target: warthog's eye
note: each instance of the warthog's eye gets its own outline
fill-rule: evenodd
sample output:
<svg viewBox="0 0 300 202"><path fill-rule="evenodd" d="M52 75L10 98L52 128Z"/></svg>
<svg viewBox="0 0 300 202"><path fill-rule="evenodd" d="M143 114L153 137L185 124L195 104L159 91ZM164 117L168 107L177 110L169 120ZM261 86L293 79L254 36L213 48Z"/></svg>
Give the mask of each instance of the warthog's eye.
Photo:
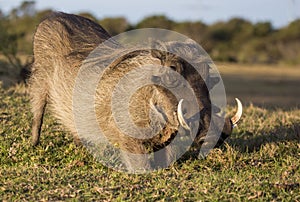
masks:
<svg viewBox="0 0 300 202"><path fill-rule="evenodd" d="M155 71L151 78L152 82L153 82L156 84L162 84L166 86L166 87L173 88L177 87L183 82L180 82L180 72L181 68L180 66L176 64L175 65L171 64L173 65L164 66L164 68L160 68Z"/></svg>
<svg viewBox="0 0 300 202"><path fill-rule="evenodd" d="M170 66L170 68L174 71L176 71L176 66Z"/></svg>
<svg viewBox="0 0 300 202"><path fill-rule="evenodd" d="M174 74L174 71L170 70L172 71L168 71L168 73L167 73L163 75L162 75L161 79L162 83L163 83L168 87L172 88L177 87L179 86L181 82L180 81L180 77L179 79L178 75Z"/></svg>
<svg viewBox="0 0 300 202"><path fill-rule="evenodd" d="M156 83L154 84L159 84L161 82L161 78L158 76L152 76L151 81L152 79L152 82Z"/></svg>

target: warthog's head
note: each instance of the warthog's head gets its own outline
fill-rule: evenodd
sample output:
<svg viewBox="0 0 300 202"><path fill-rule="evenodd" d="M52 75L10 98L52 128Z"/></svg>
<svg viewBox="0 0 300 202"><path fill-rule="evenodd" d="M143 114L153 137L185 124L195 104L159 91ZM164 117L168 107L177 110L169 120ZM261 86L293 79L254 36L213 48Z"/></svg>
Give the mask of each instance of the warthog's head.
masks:
<svg viewBox="0 0 300 202"><path fill-rule="evenodd" d="M210 94L210 90L218 83L220 79L216 77L211 77L209 73L210 68L205 59L201 58L197 59L197 50L192 44L187 41L186 43L173 42L165 43L154 42L152 49L134 51L121 57L110 65L105 72L99 85L98 115L101 127L110 134L126 130L127 135L131 133L132 137L132 141L138 141L147 148L147 152L160 150L170 143L180 132L180 135L184 134L188 136L194 133L193 140L193 147L199 149L204 141L218 146L231 134L232 129L239 120L242 114L242 105L237 98L238 108L237 113L231 118L228 117L223 119L217 115L221 110L211 103ZM129 92L130 87L134 88L136 83L140 83L147 79L152 80L147 85L143 85L136 89L132 95L124 95L130 97L127 102L121 94L116 93L118 100L113 102L111 97L106 93L114 94L116 88L121 88L124 93ZM150 130L142 130L143 135L136 139L136 131L129 128L132 126L126 124L126 120L131 120L137 128L147 128ZM121 110L114 113L110 106L116 104L115 109L119 110L128 107L129 112L125 117ZM216 134L206 138L207 133L210 128L222 128L219 130L214 130ZM135 153L141 153L130 146L130 142L126 150ZM185 59L173 53L175 49L185 55ZM196 66L201 71L201 75L195 68ZM115 118L118 114L122 114L120 118ZM134 69L138 72L130 74ZM113 129L112 125L120 129ZM115 117L108 119L103 117ZM142 79L141 75L146 75ZM126 78L124 83L122 78Z"/></svg>

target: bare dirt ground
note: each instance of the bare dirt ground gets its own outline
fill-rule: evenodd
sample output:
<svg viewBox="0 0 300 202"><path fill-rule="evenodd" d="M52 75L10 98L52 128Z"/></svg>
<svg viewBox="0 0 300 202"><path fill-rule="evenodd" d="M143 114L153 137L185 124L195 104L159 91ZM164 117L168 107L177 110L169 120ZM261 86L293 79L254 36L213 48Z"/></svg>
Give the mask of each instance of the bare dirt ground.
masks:
<svg viewBox="0 0 300 202"><path fill-rule="evenodd" d="M251 65L222 64L217 65L223 80L226 89L227 99L229 103L234 103L234 97L239 97L246 104L251 104L266 108L276 108L278 107L288 109L299 108L300 104L300 66L293 66L293 67L281 65L264 66L260 65L251 66Z"/></svg>
<svg viewBox="0 0 300 202"><path fill-rule="evenodd" d="M247 105L253 104L253 105L265 108L278 108L291 109L300 107L300 66L270 65L251 65L229 64L216 64L223 80L226 91L228 104L234 105L234 98L238 97ZM2 86L5 88L12 86L19 80L19 72L13 68L0 63L0 82L2 82Z"/></svg>

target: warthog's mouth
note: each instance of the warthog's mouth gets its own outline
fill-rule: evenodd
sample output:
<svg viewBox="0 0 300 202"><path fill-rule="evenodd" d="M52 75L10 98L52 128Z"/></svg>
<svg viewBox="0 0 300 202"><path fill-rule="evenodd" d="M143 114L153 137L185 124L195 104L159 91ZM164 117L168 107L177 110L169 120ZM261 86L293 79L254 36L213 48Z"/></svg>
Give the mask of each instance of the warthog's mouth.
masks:
<svg viewBox="0 0 300 202"><path fill-rule="evenodd" d="M195 122L195 119L193 117L188 119L185 118L183 113L182 104L185 100L181 99L178 104L177 109L177 113L175 113L177 117L179 123L181 127L174 127L170 127L167 123L165 126L158 134L149 139L144 140L143 143L147 148L151 148L152 150L151 152L149 149L149 153L157 151L164 148L170 144L178 134L179 131L182 126L182 130L186 130L182 133L181 131L180 135L184 134L185 135L180 137L185 140L185 136L189 137L189 135L192 131L194 129L193 122ZM236 126L242 115L242 104L239 99L236 98L237 106L237 111L234 116L230 119L231 128L234 128ZM197 137L198 135L201 137L197 138L196 144L200 144L204 143L205 139L207 138L207 141L210 142L210 137L208 137L201 130L202 127L199 127L198 131L196 131ZM222 135L219 136L221 142L223 142L224 141ZM217 141L214 139L211 142ZM199 123L199 116L197 120Z"/></svg>
<svg viewBox="0 0 300 202"><path fill-rule="evenodd" d="M187 130L190 131L192 130L191 125L191 121L188 120L184 117L182 108L182 104L184 100L185 99L181 99L178 104L177 111L178 120L181 126ZM237 103L237 111L235 115L229 120L231 120L232 128L234 128L236 126L242 115L242 105L241 101L237 98L235 98ZM201 120L201 117L200 118Z"/></svg>

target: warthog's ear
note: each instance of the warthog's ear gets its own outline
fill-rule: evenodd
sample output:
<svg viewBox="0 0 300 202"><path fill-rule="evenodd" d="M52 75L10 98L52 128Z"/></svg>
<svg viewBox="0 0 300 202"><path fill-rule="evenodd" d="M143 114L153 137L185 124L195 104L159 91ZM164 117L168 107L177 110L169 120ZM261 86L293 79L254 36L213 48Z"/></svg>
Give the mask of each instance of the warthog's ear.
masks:
<svg viewBox="0 0 300 202"><path fill-rule="evenodd" d="M188 39L183 42L169 42L168 45L168 50L182 57L186 60L191 64L208 63L212 62L211 61L204 49L202 49L200 45L191 39Z"/></svg>
<svg viewBox="0 0 300 202"><path fill-rule="evenodd" d="M218 77L209 77L209 79L207 83L208 83L208 88L209 90L214 89L212 88L216 86L214 85L216 85L220 82L220 78Z"/></svg>

